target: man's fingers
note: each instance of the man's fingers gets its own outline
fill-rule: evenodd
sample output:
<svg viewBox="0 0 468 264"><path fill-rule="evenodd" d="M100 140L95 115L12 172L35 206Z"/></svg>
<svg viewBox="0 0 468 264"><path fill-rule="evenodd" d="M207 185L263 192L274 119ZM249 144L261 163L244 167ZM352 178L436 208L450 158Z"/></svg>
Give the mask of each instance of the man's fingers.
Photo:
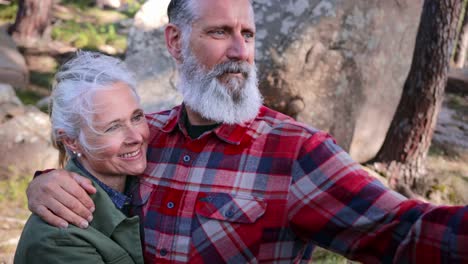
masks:
<svg viewBox="0 0 468 264"><path fill-rule="evenodd" d="M89 224L87 219L82 218L82 217L74 212L73 209L70 209L66 206L60 203L55 200L51 200L49 204L48 203L48 208L51 210L54 215L59 216L69 223L82 228L87 228Z"/></svg>
<svg viewBox="0 0 468 264"><path fill-rule="evenodd" d="M43 206L39 206L34 210L38 216L46 222L54 226L61 228L66 228L68 227L68 223L61 218L58 217L45 207Z"/></svg>
<svg viewBox="0 0 468 264"><path fill-rule="evenodd" d="M63 170L55 170L36 177L29 185L27 191L28 201L28 205L31 211L39 215L42 219L50 224L57 226L65 226L58 218L78 226L87 227L87 221L92 221L92 211L89 209L94 209L94 203L85 190L78 182L82 182L87 187L88 191L94 191L87 185L91 184L76 174Z"/></svg>
<svg viewBox="0 0 468 264"><path fill-rule="evenodd" d="M96 189L93 185L91 180L89 179L74 173L72 175L76 182L87 191L88 194L92 194L96 193Z"/></svg>
<svg viewBox="0 0 468 264"><path fill-rule="evenodd" d="M83 217L88 218L92 213L95 209L94 204L92 200L88 194L92 194L96 193L96 189L92 183L89 179L74 173L72 173L73 179L80 185L74 185L68 186L64 189L78 199L89 212L89 213L82 211L82 208L77 205L79 211L74 211ZM72 209L74 208L69 208Z"/></svg>
<svg viewBox="0 0 468 264"><path fill-rule="evenodd" d="M70 223L74 224L78 226L82 226L82 221L85 220L92 221L92 213L90 209L83 204L88 203L92 207L94 207L94 203L87 193L74 181L72 183L66 186L62 189L56 189L55 191L50 193L51 195L50 203L53 203L46 206L57 215L63 218ZM54 205L54 208L50 207Z"/></svg>

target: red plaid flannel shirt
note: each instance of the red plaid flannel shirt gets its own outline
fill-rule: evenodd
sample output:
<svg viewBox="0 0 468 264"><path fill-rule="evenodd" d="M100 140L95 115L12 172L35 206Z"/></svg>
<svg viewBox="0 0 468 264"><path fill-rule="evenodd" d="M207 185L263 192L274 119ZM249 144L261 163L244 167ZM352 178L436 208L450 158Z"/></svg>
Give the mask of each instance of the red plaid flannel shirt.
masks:
<svg viewBox="0 0 468 264"><path fill-rule="evenodd" d="M338 146L329 135L311 128L275 111L262 107L256 119L241 125L222 125L194 140L188 138L179 106L169 111L148 115L151 137L148 152L148 165L136 199L143 205L138 212L142 217L145 263L307 263L315 244L354 259L367 263L468 263L468 207L438 207L405 198L381 185L376 179L372 178Z"/></svg>

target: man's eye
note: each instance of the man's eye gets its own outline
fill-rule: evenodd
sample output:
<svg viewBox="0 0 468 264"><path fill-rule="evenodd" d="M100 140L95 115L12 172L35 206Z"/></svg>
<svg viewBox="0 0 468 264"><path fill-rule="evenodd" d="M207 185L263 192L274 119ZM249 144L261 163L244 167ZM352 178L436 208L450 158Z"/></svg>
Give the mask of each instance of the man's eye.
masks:
<svg viewBox="0 0 468 264"><path fill-rule="evenodd" d="M250 40L254 38L254 33L250 32L244 32L243 34L245 39L248 40Z"/></svg>
<svg viewBox="0 0 468 264"><path fill-rule="evenodd" d="M224 36L225 35L225 31L223 30L214 30L210 32L210 34L216 37Z"/></svg>

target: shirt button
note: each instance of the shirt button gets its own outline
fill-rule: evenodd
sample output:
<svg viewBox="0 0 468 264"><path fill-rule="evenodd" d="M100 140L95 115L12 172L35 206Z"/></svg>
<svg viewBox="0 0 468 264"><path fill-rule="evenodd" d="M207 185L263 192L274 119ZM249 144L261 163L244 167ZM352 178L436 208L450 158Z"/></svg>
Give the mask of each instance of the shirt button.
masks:
<svg viewBox="0 0 468 264"><path fill-rule="evenodd" d="M171 209L174 208L175 204L172 202L168 202L167 204L167 208Z"/></svg>
<svg viewBox="0 0 468 264"><path fill-rule="evenodd" d="M190 157L189 155L185 155L183 158L184 163L185 162L189 162L191 158Z"/></svg>
<svg viewBox="0 0 468 264"><path fill-rule="evenodd" d="M233 216L234 214L234 212L232 211L227 211L225 214L225 216L229 218Z"/></svg>
<svg viewBox="0 0 468 264"><path fill-rule="evenodd" d="M160 255L162 256L166 256L168 252L168 250L164 248L160 250Z"/></svg>

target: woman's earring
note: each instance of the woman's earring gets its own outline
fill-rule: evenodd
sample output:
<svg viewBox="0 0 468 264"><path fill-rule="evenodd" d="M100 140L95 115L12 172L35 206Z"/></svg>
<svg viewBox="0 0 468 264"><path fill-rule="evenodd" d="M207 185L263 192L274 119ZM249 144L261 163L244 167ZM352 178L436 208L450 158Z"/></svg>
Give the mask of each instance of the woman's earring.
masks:
<svg viewBox="0 0 468 264"><path fill-rule="evenodd" d="M78 152L77 154L76 154L79 159L82 155L82 154Z"/></svg>

